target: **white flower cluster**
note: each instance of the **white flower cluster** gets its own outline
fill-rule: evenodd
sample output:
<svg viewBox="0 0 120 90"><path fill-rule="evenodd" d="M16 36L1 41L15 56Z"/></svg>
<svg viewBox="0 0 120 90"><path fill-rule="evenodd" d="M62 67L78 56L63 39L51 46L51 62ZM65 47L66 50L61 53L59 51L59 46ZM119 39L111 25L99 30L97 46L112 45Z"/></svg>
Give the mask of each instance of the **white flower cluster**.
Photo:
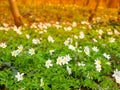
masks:
<svg viewBox="0 0 120 90"><path fill-rule="evenodd" d="M82 61L81 63L79 62L78 61L77 65L80 66L84 67L85 65Z"/></svg>
<svg viewBox="0 0 120 90"><path fill-rule="evenodd" d="M28 34L26 34L26 38L29 39L30 37L30 35Z"/></svg>
<svg viewBox="0 0 120 90"><path fill-rule="evenodd" d="M45 30L40 31L37 33L42 34L47 32L46 28Z"/></svg>
<svg viewBox="0 0 120 90"><path fill-rule="evenodd" d="M79 34L79 36L75 35L74 36L75 39L84 39L85 37L85 35L83 31L80 31Z"/></svg>
<svg viewBox="0 0 120 90"><path fill-rule="evenodd" d="M112 76L115 78L116 82L116 83L120 84L120 70L119 72L117 68L114 72L114 74Z"/></svg>
<svg viewBox="0 0 120 90"><path fill-rule="evenodd" d="M52 25L58 29L62 28L62 27L59 22L57 22L54 24Z"/></svg>
<svg viewBox="0 0 120 90"><path fill-rule="evenodd" d="M54 40L52 36L48 36L48 42L54 43Z"/></svg>
<svg viewBox="0 0 120 90"><path fill-rule="evenodd" d="M92 42L98 42L95 38L91 39L94 41Z"/></svg>
<svg viewBox="0 0 120 90"><path fill-rule="evenodd" d="M13 54L11 55L15 57L20 54L20 53L23 49L23 46L21 45L19 45L17 50L15 50L11 52ZM31 55L35 54L35 50L32 48L30 48L28 52L30 55Z"/></svg>
<svg viewBox="0 0 120 90"><path fill-rule="evenodd" d="M67 31L71 31L72 29L72 27L70 26L66 27L64 27L64 30Z"/></svg>
<svg viewBox="0 0 120 90"><path fill-rule="evenodd" d="M43 29L44 30L45 29L49 29L47 28L52 26L51 25L50 23L44 23L40 22L37 26L38 26L38 28L42 30Z"/></svg>
<svg viewBox="0 0 120 90"><path fill-rule="evenodd" d="M102 29L99 29L97 32L100 34L98 35L103 35L103 33L104 33Z"/></svg>
<svg viewBox="0 0 120 90"><path fill-rule="evenodd" d="M35 39L32 39L33 44L37 44L35 45L40 44L40 40L37 38L33 38Z"/></svg>
<svg viewBox="0 0 120 90"><path fill-rule="evenodd" d="M90 56L90 50L88 46L85 46L84 49L85 54L89 56Z"/></svg>
<svg viewBox="0 0 120 90"><path fill-rule="evenodd" d="M77 41L75 44L76 46L74 46L72 45L73 39L72 38L68 38L64 41L64 45L69 47L67 48L73 51L77 50L76 49L77 44Z"/></svg>
<svg viewBox="0 0 120 90"><path fill-rule="evenodd" d="M0 43L0 47L2 48L6 48L7 47L6 43Z"/></svg>
<svg viewBox="0 0 120 90"><path fill-rule="evenodd" d="M120 32L116 29L114 29L114 34L116 35L120 35Z"/></svg>
<svg viewBox="0 0 120 90"><path fill-rule="evenodd" d="M114 43L116 39L112 37L110 37L109 40L110 43Z"/></svg>
<svg viewBox="0 0 120 90"><path fill-rule="evenodd" d="M99 52L99 50L97 46L93 46L91 49L89 46L83 46L83 48L77 44L81 43L79 41L75 41L75 45L74 43L73 45L74 41L73 39L77 40L81 40L85 38L85 32L83 31L81 31L77 34L79 35L72 35L72 37L68 37L64 42L64 45L68 47L68 49L73 50L71 51L76 51L84 53L88 56L92 55L92 51L97 52ZM62 28L60 29L64 29L64 31L71 31L75 26L76 28L77 24L78 23L74 22L70 25L72 26L67 26L65 27L59 24L61 23L57 22L55 23L57 24L43 23L33 23L31 26L31 28L35 28L35 32L39 34L43 34L43 33L47 32L48 27L51 27L51 25L55 26L57 29ZM120 35L120 32L118 30L114 29L114 31L110 29L107 30L107 32L104 32L104 29L99 29L96 31L98 36L92 38L93 42L99 42L98 38L99 39L103 39L102 36L103 35L107 33L108 36L110 36L106 39L108 39L108 42L113 43L118 39L111 35ZM69 54L68 55L62 56L58 56L55 62L58 66L66 66L67 73L70 75L72 72L72 68L70 64L69 66L69 63L72 59ZM101 60L97 58L94 62L95 67L94 67L96 70L96 72L101 72L102 70L102 60ZM11 52L12 56L17 57L15 56L19 55L21 51L22 53L23 47L24 46L20 45L16 48L18 49ZM114 72L113 76L118 84L120 84L120 71L118 71L117 68ZM45 63L45 67L48 68L52 67L54 64L51 59L47 59ZM107 65L111 65L112 64L108 61L112 58L111 57L109 54L103 53L102 56L108 60L106 63ZM15 76L19 82L20 81L24 79L23 78L24 73L17 72L17 74ZM12 27L12 28L15 32L20 35L22 34L21 27L17 28L16 26ZM41 39L37 38L33 38L31 43L36 45L41 43ZM29 48L27 52L28 54L33 55L35 54L35 49L33 48ZM51 36L49 34L47 38L48 42L53 43L55 42L54 38ZM86 63L86 65L82 62L76 62L77 66L83 67L87 65ZM0 30L4 30L3 29L6 31L11 28L8 28L8 25L4 24L4 27L6 28L0 27ZM88 25L88 27L91 27L90 23L86 21L82 21L81 24L86 25ZM0 47L2 48L6 48L7 46L5 42L1 42L3 43L0 43ZM51 56L56 51L52 49L48 51ZM44 82L42 77L40 80L40 86L44 86ZM30 39L30 35L29 34L25 34L25 37L28 39ZM107 46L107 43L101 43L102 46ZM88 28L83 26L83 27L81 28L86 29Z"/></svg>
<svg viewBox="0 0 120 90"><path fill-rule="evenodd" d="M60 65L61 66L67 64L67 65L66 69L69 75L73 72L72 71L70 67L69 68L68 64L71 59L72 58L68 55L64 56L59 56L57 59L56 64Z"/></svg>
<svg viewBox="0 0 120 90"><path fill-rule="evenodd" d="M21 29L21 27L17 28L18 27L14 26L13 29L17 34L21 35L22 34Z"/></svg>
<svg viewBox="0 0 120 90"><path fill-rule="evenodd" d="M99 50L95 45L92 49L93 51L98 52Z"/></svg>
<svg viewBox="0 0 120 90"><path fill-rule="evenodd" d="M76 47L71 44L67 47L71 50L74 51L76 50Z"/></svg>
<svg viewBox="0 0 120 90"><path fill-rule="evenodd" d="M69 55L65 55L67 56L62 56L57 58L57 60L56 64L60 65L61 66L67 64L67 65L66 69L69 75L72 73L71 69L68 65L68 63L71 59ZM49 68L53 66L52 61L53 60L48 59L45 64L46 68Z"/></svg>
<svg viewBox="0 0 120 90"><path fill-rule="evenodd" d="M84 24L88 25L91 24L87 21L81 21L81 24L86 25Z"/></svg>
<svg viewBox="0 0 120 90"><path fill-rule="evenodd" d="M56 65L57 64L61 66L62 65L69 64L67 63L71 60L71 56L70 58L69 54L65 56L59 56L57 59Z"/></svg>
<svg viewBox="0 0 120 90"><path fill-rule="evenodd" d="M77 25L78 24L74 21L73 23L72 21L72 27L76 27Z"/></svg>
<svg viewBox="0 0 120 90"><path fill-rule="evenodd" d="M10 30L10 27L7 26L10 26L6 23L3 23L3 26L0 26L0 30L2 30L6 31Z"/></svg>
<svg viewBox="0 0 120 90"><path fill-rule="evenodd" d="M95 61L96 69L99 73L102 69L101 66L101 60L97 59Z"/></svg>
<svg viewBox="0 0 120 90"><path fill-rule="evenodd" d="M107 32L108 35L113 35L113 33L111 29L108 29Z"/></svg>
<svg viewBox="0 0 120 90"><path fill-rule="evenodd" d="M76 35L74 35L74 38L76 39L80 38Z"/></svg>
<svg viewBox="0 0 120 90"><path fill-rule="evenodd" d="M85 36L83 31L82 30L79 34L79 38L81 39L84 39Z"/></svg>
<svg viewBox="0 0 120 90"><path fill-rule="evenodd" d="M51 25L50 23L45 23L39 22L41 23L32 23L31 27L29 28L33 28L37 29L38 28L42 30L45 29L49 29L47 28L52 26Z"/></svg>
<svg viewBox="0 0 120 90"><path fill-rule="evenodd" d="M21 45L19 45L17 50L15 50L11 52L12 54L12 56L17 57L15 56L19 55L19 53L23 50L23 46Z"/></svg>
<svg viewBox="0 0 120 90"><path fill-rule="evenodd" d="M109 54L104 53L103 55L106 59L110 60L110 58L111 58Z"/></svg>
<svg viewBox="0 0 120 90"><path fill-rule="evenodd" d="M68 38L64 41L64 45L67 46L73 42L73 39L72 38Z"/></svg>

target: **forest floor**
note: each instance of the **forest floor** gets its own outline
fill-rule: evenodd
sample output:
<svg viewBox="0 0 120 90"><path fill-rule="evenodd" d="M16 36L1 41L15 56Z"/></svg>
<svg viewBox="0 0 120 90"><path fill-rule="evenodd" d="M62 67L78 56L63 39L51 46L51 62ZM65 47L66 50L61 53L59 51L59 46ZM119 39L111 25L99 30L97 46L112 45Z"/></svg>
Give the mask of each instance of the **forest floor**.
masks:
<svg viewBox="0 0 120 90"><path fill-rule="evenodd" d="M8 3L4 2L5 3L0 3L1 8L0 9L0 69L0 87L4 90L120 90L120 66L119 68L120 61L120 49L119 45L120 41L120 24L117 20L117 9L98 9L94 17L92 23L88 22L88 19L91 13L89 9L84 7L74 6L69 5L65 6L48 5L44 6L43 5L39 6L29 6L19 5L19 9L22 16L26 25L18 28L14 26L14 21L10 11Z"/></svg>

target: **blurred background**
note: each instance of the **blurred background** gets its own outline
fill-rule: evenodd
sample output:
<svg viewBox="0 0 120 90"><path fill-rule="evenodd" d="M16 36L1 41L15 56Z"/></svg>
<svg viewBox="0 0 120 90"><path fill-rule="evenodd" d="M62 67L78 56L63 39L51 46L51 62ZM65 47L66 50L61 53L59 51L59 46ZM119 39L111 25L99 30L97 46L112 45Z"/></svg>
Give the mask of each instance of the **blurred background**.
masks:
<svg viewBox="0 0 120 90"><path fill-rule="evenodd" d="M108 17L117 16L118 14L119 9L120 5L120 0L16 0L19 10L23 18L30 23L34 22L38 22L40 21L44 22L61 21L70 21L68 22L75 21L81 21L83 18L87 20L90 15L93 11L96 12L96 16L107 15ZM0 0L0 24L3 23L8 23L12 24L14 20L13 19L10 9L10 6L8 0ZM98 12L100 13L97 13Z"/></svg>

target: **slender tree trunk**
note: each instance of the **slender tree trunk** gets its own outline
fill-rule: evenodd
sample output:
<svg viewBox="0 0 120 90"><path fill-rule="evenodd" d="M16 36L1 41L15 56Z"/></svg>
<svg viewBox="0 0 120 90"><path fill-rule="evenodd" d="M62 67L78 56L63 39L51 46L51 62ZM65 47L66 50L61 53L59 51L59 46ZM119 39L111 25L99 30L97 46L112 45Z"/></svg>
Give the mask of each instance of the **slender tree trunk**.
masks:
<svg viewBox="0 0 120 90"><path fill-rule="evenodd" d="M89 0L86 0L85 2L85 6L88 6L89 2Z"/></svg>
<svg viewBox="0 0 120 90"><path fill-rule="evenodd" d="M10 7L14 20L16 26L18 27L24 24L23 23L22 17L19 12L17 5L16 0L9 0Z"/></svg>
<svg viewBox="0 0 120 90"><path fill-rule="evenodd" d="M118 12L118 16L117 19L119 23L120 21L120 8L119 6Z"/></svg>
<svg viewBox="0 0 120 90"><path fill-rule="evenodd" d="M118 6L119 0L109 0L108 5L107 4L108 8L117 8Z"/></svg>
<svg viewBox="0 0 120 90"><path fill-rule="evenodd" d="M91 13L91 15L90 15L88 20L90 23L93 19L93 17L94 17L99 5L100 0L99 2L99 0L95 0L96 4L94 10L91 10L90 14Z"/></svg>

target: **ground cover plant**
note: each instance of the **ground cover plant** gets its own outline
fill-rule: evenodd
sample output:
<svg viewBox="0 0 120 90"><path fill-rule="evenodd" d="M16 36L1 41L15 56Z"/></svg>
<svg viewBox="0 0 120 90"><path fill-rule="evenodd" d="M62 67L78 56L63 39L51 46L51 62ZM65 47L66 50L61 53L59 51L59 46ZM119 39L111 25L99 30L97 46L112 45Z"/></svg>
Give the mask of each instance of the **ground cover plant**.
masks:
<svg viewBox="0 0 120 90"><path fill-rule="evenodd" d="M42 7L35 8L31 6L28 8L20 6L20 11L25 19L30 22L18 28L14 25L13 25L10 17L6 17L9 15L9 12L2 14L4 12L0 12L1 18L5 19L1 19L0 30L0 90L119 90L120 88L120 46L119 48L120 42L120 23L116 19L117 14L115 9L99 9L91 23L87 21L89 16L89 10L85 8L80 8L77 6L54 6L50 5Z"/></svg>
<svg viewBox="0 0 120 90"><path fill-rule="evenodd" d="M78 90L84 88L88 90L118 90L120 82L120 69L119 65L120 61L120 50L119 46L120 38L119 36L120 32L120 27L116 25L112 26L113 25L102 26L98 24L91 24L86 21L81 21L81 23L75 23L77 22L69 23L61 23L57 22L53 23L34 23L29 27L26 26L17 28L14 26L9 26L6 24L1 25L0 30L0 67L1 71L0 72L0 84L11 90L16 89L20 89L27 90L25 89L50 90Z"/></svg>

